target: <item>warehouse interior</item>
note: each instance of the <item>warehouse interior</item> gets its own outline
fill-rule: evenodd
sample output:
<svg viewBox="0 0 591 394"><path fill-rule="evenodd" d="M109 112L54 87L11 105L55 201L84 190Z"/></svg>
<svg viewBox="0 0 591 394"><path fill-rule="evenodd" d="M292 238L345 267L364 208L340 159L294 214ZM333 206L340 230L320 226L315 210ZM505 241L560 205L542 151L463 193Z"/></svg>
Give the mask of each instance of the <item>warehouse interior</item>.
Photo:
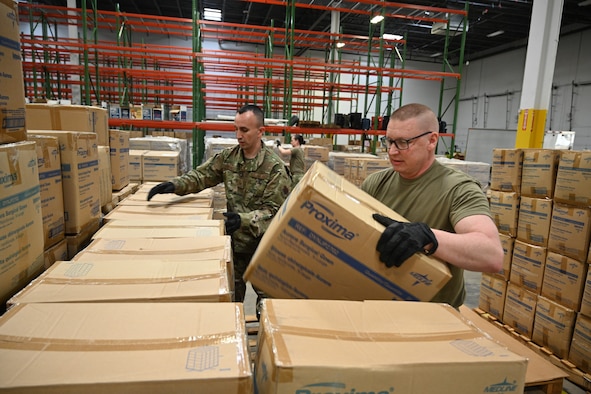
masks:
<svg viewBox="0 0 591 394"><path fill-rule="evenodd" d="M591 393L591 50L591 1L463 0L397 2L381 0L195 0L191 2L67 0L0 1L0 183L0 338L0 357L11 366L0 372L0 389L28 392L50 389L60 392L107 391L272 393L399 392L410 393L497 391L557 394ZM394 301L430 301L451 276L444 263L421 252L410 258L417 268L385 272L372 246L352 247L325 238L328 227L342 227L324 214L337 212L357 227L344 238L376 237L377 226L363 217L367 209L379 211L382 204L362 192L361 185L371 174L392 169L388 122L397 107L416 102L430 107L438 119L437 163L468 175L486 196L504 253L503 267L498 273L463 272L466 300L457 311L444 303ZM262 108L264 115L263 149L273 150L289 169L291 160L279 148L295 149L293 136L302 135L305 176L291 191L261 239L246 276L270 297L260 311L251 282L243 303L235 303L233 239L227 229L228 193L223 183L183 196L168 194L146 197L157 187L237 147L236 110L249 103ZM297 212L307 198L323 200L318 231ZM290 247L299 225L312 233ZM405 355L392 361L388 351Z"/></svg>

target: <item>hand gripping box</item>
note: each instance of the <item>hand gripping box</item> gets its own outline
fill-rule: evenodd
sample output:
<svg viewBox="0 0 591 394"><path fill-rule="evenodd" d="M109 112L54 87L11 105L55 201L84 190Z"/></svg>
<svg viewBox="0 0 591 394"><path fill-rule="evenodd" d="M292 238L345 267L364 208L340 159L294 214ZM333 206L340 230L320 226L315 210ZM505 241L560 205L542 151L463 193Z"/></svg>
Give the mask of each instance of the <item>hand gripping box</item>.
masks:
<svg viewBox="0 0 591 394"><path fill-rule="evenodd" d="M227 303L145 303L66 303L24 304L12 308L0 318L0 357L2 364L0 371L0 391L24 393L105 393L114 394L136 392L152 393L249 394L253 392L253 380L246 340L243 309L241 304Z"/></svg>
<svg viewBox="0 0 591 394"><path fill-rule="evenodd" d="M314 394L343 393L394 393L419 394L508 392L519 393L524 392L527 359L514 353L482 332L450 306L434 303L385 301L301 300L265 299L261 318L255 362L255 383L258 394L283 393Z"/></svg>
<svg viewBox="0 0 591 394"><path fill-rule="evenodd" d="M406 221L402 217L318 161L297 185L271 222L257 249L245 274L245 278L258 288L274 298L309 298L363 300L368 299L389 299L430 301L451 277L449 269L442 261L420 253L414 255L398 268L388 268L380 262L376 246L384 227L372 218L372 213L379 213L397 220Z"/></svg>

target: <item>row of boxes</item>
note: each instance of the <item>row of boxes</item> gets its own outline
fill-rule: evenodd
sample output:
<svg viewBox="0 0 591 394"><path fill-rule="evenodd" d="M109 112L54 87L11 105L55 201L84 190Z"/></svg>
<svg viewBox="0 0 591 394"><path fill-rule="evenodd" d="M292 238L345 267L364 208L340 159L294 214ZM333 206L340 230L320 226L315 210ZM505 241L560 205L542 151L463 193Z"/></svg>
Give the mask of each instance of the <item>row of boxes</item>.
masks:
<svg viewBox="0 0 591 394"><path fill-rule="evenodd" d="M591 368L587 361L591 356L591 323L591 281L589 266L591 262L590 240L591 236L591 152L542 149L494 149L491 175L490 208L499 232L505 255L502 271L496 275L483 275L479 306L540 346L546 347L557 356L568 360L585 372L590 372Z"/></svg>
<svg viewBox="0 0 591 394"><path fill-rule="evenodd" d="M228 392L249 394L255 391L262 394L287 391L302 392L318 389L318 378L349 392L399 391L414 394L441 392L440 381L447 378L446 389L454 392L523 391L528 361L487 337L452 308L442 304L383 301L317 300L265 300L263 304L257 351L252 363L246 346L245 316L241 305L230 303L227 287L231 254L230 237L221 235L223 222L189 217L184 211L178 217L174 214L185 206L196 212L200 209L211 211L213 193L187 196L157 195L149 204L144 198L153 184L145 184L105 217L105 224L93 237L91 244L69 261L58 262L10 300L10 309L1 319L0 334L17 338L9 349L0 348L0 356L11 365L0 372L0 377L18 376L1 380L11 389L57 388L61 391L85 389L100 382L116 392L133 388L150 391L156 387L168 391L186 386L204 393ZM322 193L341 177L322 167L312 170L313 188ZM293 220L295 206L287 204L278 222ZM438 262L415 261L413 271ZM359 193L355 186L344 184L343 193ZM42 347L29 346L32 337ZM299 203L309 190L304 195L292 196ZM378 228L367 233L378 236ZM322 261L328 262L328 248ZM421 374L420 383L412 377ZM38 374L39 368L49 373Z"/></svg>

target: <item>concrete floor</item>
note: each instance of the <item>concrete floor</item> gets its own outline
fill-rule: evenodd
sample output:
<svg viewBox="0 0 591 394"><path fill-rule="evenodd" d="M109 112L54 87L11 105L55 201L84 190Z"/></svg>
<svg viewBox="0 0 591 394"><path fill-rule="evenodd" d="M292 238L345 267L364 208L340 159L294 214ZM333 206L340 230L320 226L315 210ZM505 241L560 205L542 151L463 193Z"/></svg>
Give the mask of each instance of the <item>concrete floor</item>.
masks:
<svg viewBox="0 0 591 394"><path fill-rule="evenodd" d="M465 303L466 307L474 308L478 307L480 290L481 273L465 271L465 283L467 295ZM252 287L248 283L246 297L244 305L244 310L246 315L255 315L256 294L252 289ZM585 391L569 381L564 379L563 394L585 394ZM542 394L545 392L538 390L526 390L527 394Z"/></svg>

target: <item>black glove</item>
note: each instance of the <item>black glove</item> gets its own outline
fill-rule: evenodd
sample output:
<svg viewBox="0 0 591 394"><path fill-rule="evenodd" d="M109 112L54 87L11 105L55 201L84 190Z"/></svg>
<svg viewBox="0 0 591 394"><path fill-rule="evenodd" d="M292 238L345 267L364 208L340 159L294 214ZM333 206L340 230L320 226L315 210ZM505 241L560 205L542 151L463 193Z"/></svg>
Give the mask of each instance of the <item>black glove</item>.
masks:
<svg viewBox="0 0 591 394"><path fill-rule="evenodd" d="M430 255L435 252L438 246L437 239L427 224L420 222L409 223L405 222L400 222L378 214L373 214L372 217L386 228L378 241L376 249L380 254L380 260L388 267L396 266L400 267L402 263L414 254L420 251ZM430 244L434 244L428 252L423 248Z"/></svg>
<svg viewBox="0 0 591 394"><path fill-rule="evenodd" d="M277 147L281 147L281 145L282 145L280 140L278 139L277 138L276 143Z"/></svg>
<svg viewBox="0 0 591 394"><path fill-rule="evenodd" d="M159 194L174 193L175 189L174 184L171 182L164 182L155 186L150 190L148 194L147 201L150 201L154 195Z"/></svg>
<svg viewBox="0 0 591 394"><path fill-rule="evenodd" d="M227 235L230 235L240 228L241 222L241 218L239 214L237 213L231 212L227 212L222 214L226 217L225 222L225 230Z"/></svg>

